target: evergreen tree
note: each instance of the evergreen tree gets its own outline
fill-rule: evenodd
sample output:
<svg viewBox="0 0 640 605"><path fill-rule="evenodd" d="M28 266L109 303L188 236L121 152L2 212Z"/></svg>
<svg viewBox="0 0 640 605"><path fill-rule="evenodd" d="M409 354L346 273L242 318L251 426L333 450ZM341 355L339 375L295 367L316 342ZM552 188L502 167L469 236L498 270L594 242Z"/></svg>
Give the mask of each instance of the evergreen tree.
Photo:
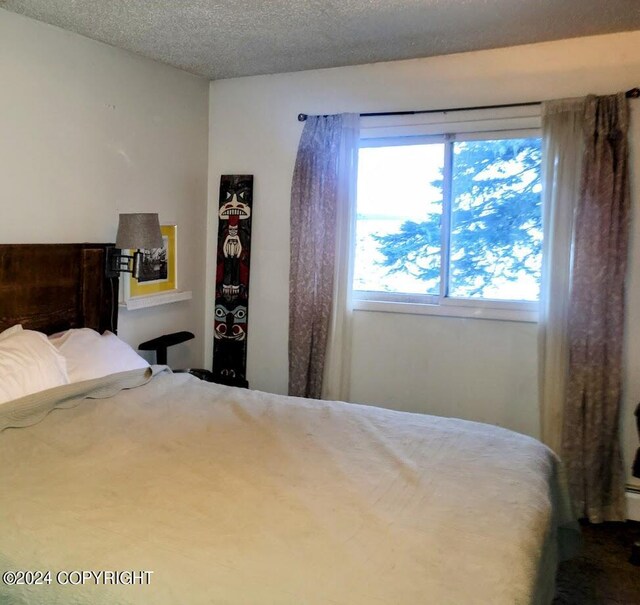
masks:
<svg viewBox="0 0 640 605"><path fill-rule="evenodd" d="M542 240L540 178L541 148L540 139L502 139L504 140L458 142L453 145L453 162L450 254L450 293L457 296L482 296L492 284L516 280L524 274L539 278ZM439 210L430 213L424 222L405 221L397 233L373 236L385 258L382 263L391 273L404 272L426 282L425 288L432 288L440 277L441 219L442 214ZM431 185L442 189L442 176Z"/></svg>

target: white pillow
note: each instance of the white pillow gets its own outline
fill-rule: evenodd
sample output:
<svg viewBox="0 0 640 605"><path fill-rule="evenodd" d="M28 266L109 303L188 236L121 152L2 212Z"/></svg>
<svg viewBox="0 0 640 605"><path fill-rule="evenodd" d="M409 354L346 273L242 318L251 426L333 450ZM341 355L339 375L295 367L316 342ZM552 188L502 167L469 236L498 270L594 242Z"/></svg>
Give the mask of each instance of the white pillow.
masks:
<svg viewBox="0 0 640 605"><path fill-rule="evenodd" d="M149 364L128 345L112 333L107 331L102 335L95 331L87 328L69 330L62 334L51 337L50 341L66 360L69 379L71 383L102 377L110 374L149 367Z"/></svg>
<svg viewBox="0 0 640 605"><path fill-rule="evenodd" d="M23 331L22 325L18 324L7 329L0 333L0 340L2 340L19 332Z"/></svg>
<svg viewBox="0 0 640 605"><path fill-rule="evenodd" d="M15 326L0 333L0 404L40 391L64 385L69 383L65 360L49 342L44 334Z"/></svg>

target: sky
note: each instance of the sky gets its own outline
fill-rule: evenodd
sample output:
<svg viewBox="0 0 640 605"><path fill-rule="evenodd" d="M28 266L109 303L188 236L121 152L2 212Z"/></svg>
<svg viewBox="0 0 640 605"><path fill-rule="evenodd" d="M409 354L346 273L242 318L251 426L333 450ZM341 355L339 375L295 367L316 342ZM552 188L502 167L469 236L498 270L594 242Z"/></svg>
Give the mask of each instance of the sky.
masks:
<svg viewBox="0 0 640 605"><path fill-rule="evenodd" d="M430 182L440 177L444 162L444 143L435 144L401 145L393 147L379 147L361 148L359 157L358 176L358 214L363 218L370 216L380 219L385 218L424 221L428 210L434 210L433 202L442 202L442 191L431 186Z"/></svg>

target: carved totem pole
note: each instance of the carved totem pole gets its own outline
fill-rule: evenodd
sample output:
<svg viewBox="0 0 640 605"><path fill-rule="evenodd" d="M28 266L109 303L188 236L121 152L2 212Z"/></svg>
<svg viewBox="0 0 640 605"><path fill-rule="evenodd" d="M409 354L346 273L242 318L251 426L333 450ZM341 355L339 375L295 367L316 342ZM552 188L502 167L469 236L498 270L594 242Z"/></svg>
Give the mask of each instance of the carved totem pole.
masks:
<svg viewBox="0 0 640 605"><path fill-rule="evenodd" d="M222 175L220 184L216 287L215 306L213 372L217 382L234 386L247 387L246 372L247 334L251 227L253 175Z"/></svg>

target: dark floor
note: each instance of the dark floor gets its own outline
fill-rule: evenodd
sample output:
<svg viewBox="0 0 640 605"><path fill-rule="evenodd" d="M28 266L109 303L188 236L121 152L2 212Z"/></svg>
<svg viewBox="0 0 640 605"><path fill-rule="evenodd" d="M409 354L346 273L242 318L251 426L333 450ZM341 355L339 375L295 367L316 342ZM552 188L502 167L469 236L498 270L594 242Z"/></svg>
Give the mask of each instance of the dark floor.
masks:
<svg viewBox="0 0 640 605"><path fill-rule="evenodd" d="M640 539L640 522L628 522L627 523L583 524L582 528L583 538L582 550L576 558L561 564L557 579L557 590L553 605L640 605L640 567L628 563L633 542Z"/></svg>

